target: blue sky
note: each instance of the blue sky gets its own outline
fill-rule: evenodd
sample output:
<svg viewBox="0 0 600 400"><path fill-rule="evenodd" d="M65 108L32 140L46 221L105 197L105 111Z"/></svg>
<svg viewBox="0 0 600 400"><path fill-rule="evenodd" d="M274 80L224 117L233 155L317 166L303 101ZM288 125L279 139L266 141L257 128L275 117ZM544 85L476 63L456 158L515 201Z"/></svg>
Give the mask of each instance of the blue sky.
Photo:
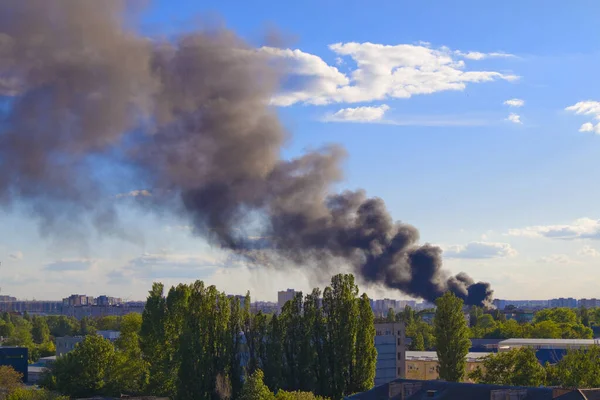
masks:
<svg viewBox="0 0 600 400"><path fill-rule="evenodd" d="M365 188L369 195L383 197L395 219L416 225L423 240L445 248L445 266L453 272L466 271L476 279L489 281L499 298L599 297L594 281L600 274L596 267L600 259L600 186L595 183L599 175L600 129L595 118L600 116L599 52L596 29L600 4L596 1L413 2L409 1L232 1L154 0L146 11L139 28L147 35L170 35L195 28L204 22L224 24L256 46L263 46L265 33L276 27L286 46L272 51L289 62L290 68L301 68L305 76L294 81L293 91L283 91L275 102L282 120L294 137L283 152L287 158L327 143L340 143L348 150L343 188ZM154 279L170 284L200 278L229 292L243 293L248 288L260 299L274 299L276 291L290 287L305 289L320 282L293 272L250 270L190 235L185 222L143 215L124 204L120 209L140 238L130 242L115 238L90 237L67 244L39 236L35 222L17 209L5 212L0 219L0 284L3 293L23 298L59 298L75 292L143 298ZM404 296L372 288L366 288L372 296Z"/></svg>

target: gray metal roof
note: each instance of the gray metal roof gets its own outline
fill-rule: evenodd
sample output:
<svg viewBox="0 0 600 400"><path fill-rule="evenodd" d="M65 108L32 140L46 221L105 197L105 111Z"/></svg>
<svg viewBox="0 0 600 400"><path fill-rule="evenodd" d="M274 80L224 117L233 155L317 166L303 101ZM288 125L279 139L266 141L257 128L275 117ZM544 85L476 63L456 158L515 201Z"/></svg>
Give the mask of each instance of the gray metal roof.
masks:
<svg viewBox="0 0 600 400"><path fill-rule="evenodd" d="M597 340L593 339L539 339L517 338L512 338L501 341L498 346L544 346L558 348L562 348L574 346L591 346L596 344L600 344Z"/></svg>
<svg viewBox="0 0 600 400"><path fill-rule="evenodd" d="M406 361L438 361L437 353L434 351L406 351ZM467 361L471 362L475 362L482 361L483 358L494 353L484 352L469 352L466 357Z"/></svg>

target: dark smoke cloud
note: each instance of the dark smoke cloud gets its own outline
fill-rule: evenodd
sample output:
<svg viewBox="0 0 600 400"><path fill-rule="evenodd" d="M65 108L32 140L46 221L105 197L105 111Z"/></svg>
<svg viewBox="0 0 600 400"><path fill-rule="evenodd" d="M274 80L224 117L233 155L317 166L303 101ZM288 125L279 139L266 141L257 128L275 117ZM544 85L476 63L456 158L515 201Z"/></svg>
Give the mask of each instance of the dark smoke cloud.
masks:
<svg viewBox="0 0 600 400"><path fill-rule="evenodd" d="M0 198L6 206L18 199L40 218L43 228L51 232L59 221L76 221L81 215L89 216L99 229L109 232L118 223L112 203L104 201L115 187L135 184L152 190L154 196L137 196L156 207L182 213L191 219L197 232L219 245L245 254L261 243L260 254L273 253L301 265L313 265L316 260L322 269L341 261L353 267L362 280L386 286L431 301L449 289L471 304L482 304L492 296L488 284L475 282L463 273L453 277L442 269L441 249L430 245L418 246L419 232L412 226L393 221L381 199L367 197L363 191L332 193L331 186L342 179L340 164L346 152L333 145L292 160L281 160L280 151L288 137L269 102L281 81L281 74L266 57L226 30L193 32L169 41L150 40L129 29L126 3L115 0L92 1L70 0L2 0L0 6L0 89L11 98L5 98L0 133ZM259 221L261 241L249 240L244 230L250 215ZM98 164L114 166L112 175L98 173Z"/></svg>

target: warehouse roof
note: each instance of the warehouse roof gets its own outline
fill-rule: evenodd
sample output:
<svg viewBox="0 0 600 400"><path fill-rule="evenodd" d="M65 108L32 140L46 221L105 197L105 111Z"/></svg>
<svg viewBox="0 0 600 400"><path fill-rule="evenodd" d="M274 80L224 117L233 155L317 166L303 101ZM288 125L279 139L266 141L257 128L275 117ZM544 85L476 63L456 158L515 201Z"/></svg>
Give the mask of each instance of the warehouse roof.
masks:
<svg viewBox="0 0 600 400"><path fill-rule="evenodd" d="M406 361L438 361L437 353L434 351L406 351ZM472 362L483 361L482 359L487 356L494 353L484 352L471 352L467 354L466 358L468 362Z"/></svg>
<svg viewBox="0 0 600 400"><path fill-rule="evenodd" d="M576 347L598 345L600 344L599 340L591 339L538 339L516 338L502 340L498 345L499 347L508 346L525 346L536 347L557 348Z"/></svg>

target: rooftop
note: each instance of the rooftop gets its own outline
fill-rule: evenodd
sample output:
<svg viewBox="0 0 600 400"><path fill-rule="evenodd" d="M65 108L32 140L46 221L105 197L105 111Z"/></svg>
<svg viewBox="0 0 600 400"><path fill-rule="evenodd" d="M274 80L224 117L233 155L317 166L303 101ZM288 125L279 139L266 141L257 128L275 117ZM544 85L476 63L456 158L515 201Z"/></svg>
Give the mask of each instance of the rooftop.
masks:
<svg viewBox="0 0 600 400"><path fill-rule="evenodd" d="M501 341L498 345L501 347L504 346L540 346L555 347L560 348L572 346L585 346L600 345L600 341L596 339L539 339L517 338L512 338Z"/></svg>
<svg viewBox="0 0 600 400"><path fill-rule="evenodd" d="M437 353L434 351L406 351L406 361L438 361ZM478 362L487 356L494 353L484 352L471 352L466 355L467 362Z"/></svg>

